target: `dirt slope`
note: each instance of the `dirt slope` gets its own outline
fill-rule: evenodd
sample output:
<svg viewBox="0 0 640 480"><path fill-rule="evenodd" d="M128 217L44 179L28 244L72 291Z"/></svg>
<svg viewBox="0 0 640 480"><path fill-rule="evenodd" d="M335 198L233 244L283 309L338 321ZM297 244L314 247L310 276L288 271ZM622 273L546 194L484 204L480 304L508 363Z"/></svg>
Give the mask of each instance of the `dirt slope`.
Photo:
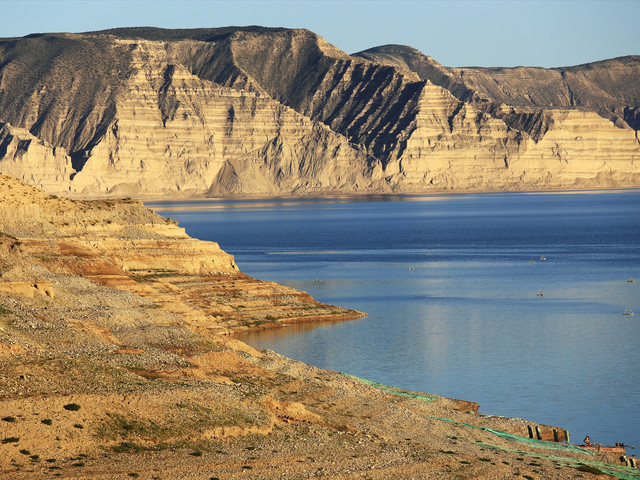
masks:
<svg viewBox="0 0 640 480"><path fill-rule="evenodd" d="M0 478L13 479L59 478L114 479L308 478L312 477L345 478L559 478L591 477L590 471L624 471L612 458L553 443L528 440L528 430L538 427L544 440L553 440L553 428L524 420L478 415L476 403L388 388L303 364L272 352L253 349L228 334L233 331L302 322L356 318L362 313L320 304L302 292L249 278L237 270L232 258L215 244L191 239L178 227L131 200L83 202L56 198L0 175Z"/></svg>

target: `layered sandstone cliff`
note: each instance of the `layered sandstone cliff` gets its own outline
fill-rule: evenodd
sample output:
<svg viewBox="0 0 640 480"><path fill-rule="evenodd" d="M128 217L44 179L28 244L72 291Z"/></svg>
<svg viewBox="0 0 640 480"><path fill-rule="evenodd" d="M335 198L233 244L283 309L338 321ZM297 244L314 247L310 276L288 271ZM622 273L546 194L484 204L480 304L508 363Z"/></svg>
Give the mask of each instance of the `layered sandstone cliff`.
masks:
<svg viewBox="0 0 640 480"><path fill-rule="evenodd" d="M476 104L461 102L447 91L427 81L420 98L420 108L404 146L403 154L387 165L386 172L397 190L420 192L426 183L438 189L461 191L469 189L480 190L503 189L507 190L536 189L601 188L638 185L640 181L640 149L633 130L628 127L618 128L595 113L570 110L551 110L544 113L550 118L544 134L537 139L525 131L513 129L502 120L488 114ZM505 113L514 112L514 107L503 107Z"/></svg>
<svg viewBox="0 0 640 480"><path fill-rule="evenodd" d="M70 178L75 172L72 166L71 159L63 147L55 148L33 135L26 129L15 128L8 124L0 122L0 169L5 174L48 191L66 191Z"/></svg>
<svg viewBox="0 0 640 480"><path fill-rule="evenodd" d="M408 46L384 46L349 56L311 32L303 30L228 27L223 29L171 30L132 28L82 34L40 35L0 42L0 171L59 194L74 196L199 196L398 192L626 187L640 185L640 142L637 135L637 109L640 105L640 62L636 56L564 69L450 69Z"/></svg>
<svg viewBox="0 0 640 480"><path fill-rule="evenodd" d="M191 74L185 66L173 63L173 55L162 42L122 41L130 45L134 71L123 88L124 92L116 101L117 116L97 145L85 153L84 165L71 182L71 193L121 193L133 192L138 195L167 195L177 192L191 196L241 193L270 194L300 189L348 189L363 182L368 158L365 153L325 126L306 117L262 94L220 86Z"/></svg>

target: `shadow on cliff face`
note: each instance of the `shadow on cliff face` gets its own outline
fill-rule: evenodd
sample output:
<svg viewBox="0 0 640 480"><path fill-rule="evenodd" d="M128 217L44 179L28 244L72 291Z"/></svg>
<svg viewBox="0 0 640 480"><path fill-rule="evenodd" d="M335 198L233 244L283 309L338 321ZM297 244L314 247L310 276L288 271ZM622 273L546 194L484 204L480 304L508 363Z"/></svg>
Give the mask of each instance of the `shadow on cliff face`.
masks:
<svg viewBox="0 0 640 480"><path fill-rule="evenodd" d="M632 128L636 131L636 139L637 137L637 132L640 128L640 108L635 108L625 107L623 113L623 117L626 123Z"/></svg>

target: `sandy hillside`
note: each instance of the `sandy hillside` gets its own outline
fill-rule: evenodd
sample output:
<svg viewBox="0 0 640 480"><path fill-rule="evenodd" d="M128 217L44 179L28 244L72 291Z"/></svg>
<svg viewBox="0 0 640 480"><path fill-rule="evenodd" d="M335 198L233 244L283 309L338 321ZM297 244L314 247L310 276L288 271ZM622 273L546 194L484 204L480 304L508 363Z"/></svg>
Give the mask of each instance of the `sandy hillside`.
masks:
<svg viewBox="0 0 640 480"><path fill-rule="evenodd" d="M610 454L589 452L553 442L554 428L523 420L479 415L475 403L369 385L358 379L308 366L268 351L258 351L228 334L245 329L275 327L300 322L349 320L363 315L356 311L320 304L303 292L253 279L239 272L232 258L213 243L188 238L182 229L131 200L73 201L48 195L0 175L0 479L71 478L121 479L342 478L592 478L603 471L627 478L640 478L640 470L625 467ZM537 427L545 442L529 439L528 431ZM561 440L565 434L561 426L554 429Z"/></svg>

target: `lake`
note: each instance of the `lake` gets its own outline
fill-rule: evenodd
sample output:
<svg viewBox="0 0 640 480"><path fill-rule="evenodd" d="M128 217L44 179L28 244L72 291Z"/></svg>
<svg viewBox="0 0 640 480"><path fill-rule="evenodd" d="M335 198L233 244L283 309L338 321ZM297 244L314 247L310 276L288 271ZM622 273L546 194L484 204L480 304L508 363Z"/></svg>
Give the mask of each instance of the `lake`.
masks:
<svg viewBox="0 0 640 480"><path fill-rule="evenodd" d="M504 193L382 196L290 199L207 200L184 202L146 202L147 206L178 221L190 236L218 242L224 250L234 255L241 270L252 276L304 290L320 301L367 312L369 316L355 321L288 328L245 335L242 340L256 347L267 348L312 365L348 373L393 386L478 402L481 413L524 418L569 429L573 443L580 443L587 433L595 443L640 445L640 190L556 193ZM622 315L627 306L637 311L635 316Z"/></svg>

